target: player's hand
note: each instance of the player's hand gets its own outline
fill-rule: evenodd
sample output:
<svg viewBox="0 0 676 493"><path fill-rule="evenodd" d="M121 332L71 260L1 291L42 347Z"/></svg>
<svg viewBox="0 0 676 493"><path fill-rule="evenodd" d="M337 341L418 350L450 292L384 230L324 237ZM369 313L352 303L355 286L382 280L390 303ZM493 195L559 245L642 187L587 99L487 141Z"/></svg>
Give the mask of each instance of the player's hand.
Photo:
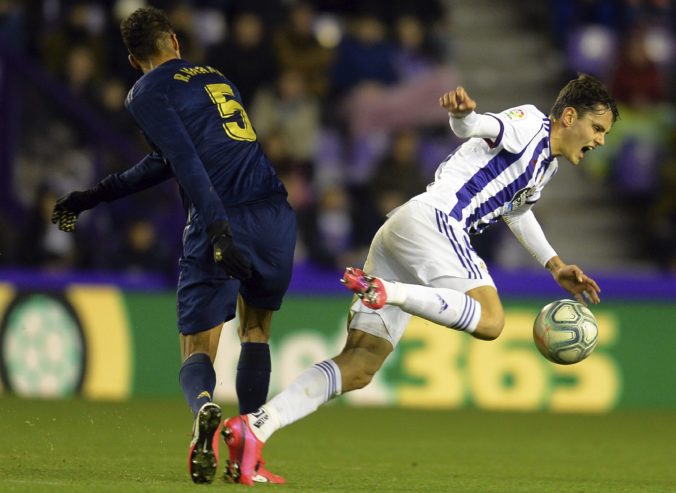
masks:
<svg viewBox="0 0 676 493"><path fill-rule="evenodd" d="M458 86L455 90L442 95L439 99L440 105L448 111L454 118L462 118L466 116L476 109L476 101L473 100L462 86Z"/></svg>
<svg viewBox="0 0 676 493"><path fill-rule="evenodd" d="M600 303L600 299L599 294L601 290L596 282L585 274L578 266L572 264L563 266L556 271L552 273L555 279L560 285L574 296L576 300L586 305L588 300L594 304Z"/></svg>
<svg viewBox="0 0 676 493"><path fill-rule="evenodd" d="M209 226L208 231L213 247L213 251L214 261L224 270L227 275L240 280L246 280L252 276L251 262L238 250L233 241L231 230L227 221L219 221Z"/></svg>
<svg viewBox="0 0 676 493"><path fill-rule="evenodd" d="M90 190L84 191L74 191L64 195L57 199L51 217L51 222L57 225L60 230L67 232L73 232L79 215L83 211L93 208L100 202Z"/></svg>

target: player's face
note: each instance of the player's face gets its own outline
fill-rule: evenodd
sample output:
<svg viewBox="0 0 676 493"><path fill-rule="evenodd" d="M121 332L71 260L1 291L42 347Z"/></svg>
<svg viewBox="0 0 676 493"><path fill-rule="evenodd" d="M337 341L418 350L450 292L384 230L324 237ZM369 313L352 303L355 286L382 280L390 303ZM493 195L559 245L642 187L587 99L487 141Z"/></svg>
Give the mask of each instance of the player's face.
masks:
<svg viewBox="0 0 676 493"><path fill-rule="evenodd" d="M588 112L583 115L576 115L568 129L563 148L563 155L574 165L578 165L582 160L586 152L605 144L605 137L612 127L613 121L612 111L608 108L601 111L592 111Z"/></svg>

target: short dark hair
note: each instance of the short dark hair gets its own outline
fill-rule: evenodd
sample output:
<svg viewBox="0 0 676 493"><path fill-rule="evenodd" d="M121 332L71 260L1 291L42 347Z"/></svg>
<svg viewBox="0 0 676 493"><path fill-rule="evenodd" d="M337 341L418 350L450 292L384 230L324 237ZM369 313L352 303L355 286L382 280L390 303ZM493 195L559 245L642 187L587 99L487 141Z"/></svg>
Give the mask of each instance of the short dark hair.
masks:
<svg viewBox="0 0 676 493"><path fill-rule="evenodd" d="M568 82L560 92L550 112L551 116L555 118L560 118L565 108L570 107L574 108L578 113L581 116L589 112L601 112L607 110L612 111L613 119L614 123L619 117L619 112L615 101L603 83L594 77L586 74L579 74L577 78Z"/></svg>
<svg viewBox="0 0 676 493"><path fill-rule="evenodd" d="M175 32L166 13L159 9L150 6L138 9L128 16L121 24L121 31L123 40L129 52L138 59L145 60L161 51L163 44L169 35Z"/></svg>

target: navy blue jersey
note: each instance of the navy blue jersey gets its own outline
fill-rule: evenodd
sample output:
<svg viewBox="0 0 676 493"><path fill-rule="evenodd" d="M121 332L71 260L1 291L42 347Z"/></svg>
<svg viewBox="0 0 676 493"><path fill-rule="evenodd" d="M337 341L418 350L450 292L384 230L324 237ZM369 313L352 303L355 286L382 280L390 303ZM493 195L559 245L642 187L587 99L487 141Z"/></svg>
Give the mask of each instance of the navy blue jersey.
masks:
<svg viewBox="0 0 676 493"><path fill-rule="evenodd" d="M283 186L257 140L256 134L241 103L238 89L219 71L207 66L199 66L180 59L172 59L153 69L138 80L127 96L126 107L142 130L151 145L170 167L178 182L189 213L193 220L202 215L203 224L207 226L218 220L227 220L226 207L247 204L278 194L287 194ZM136 167L132 173L137 184L144 182L144 170L152 170L154 182L164 174L157 169L163 167L156 158L151 158L152 166Z"/></svg>

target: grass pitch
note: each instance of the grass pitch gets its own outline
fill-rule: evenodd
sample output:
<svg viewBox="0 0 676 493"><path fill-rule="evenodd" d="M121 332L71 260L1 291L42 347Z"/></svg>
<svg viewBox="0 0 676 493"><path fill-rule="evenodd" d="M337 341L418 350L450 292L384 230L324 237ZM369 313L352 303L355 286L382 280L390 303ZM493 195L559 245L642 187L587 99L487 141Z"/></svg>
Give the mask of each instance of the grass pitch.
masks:
<svg viewBox="0 0 676 493"><path fill-rule="evenodd" d="M287 477L288 485L255 485L256 490L295 492L364 492L545 493L549 492L600 493L676 493L676 411L624 412L604 416L495 413L472 411L428 411L372 408L356 409L334 404L274 435L265 450L269 468ZM70 492L141 492L248 491L246 486L225 484L219 478L211 485L192 485L187 474L187 453L191 427L190 412L181 400L134 400L120 404L80 401L26 401L0 396L0 492ZM232 414L235 408L226 406L225 414Z"/></svg>

